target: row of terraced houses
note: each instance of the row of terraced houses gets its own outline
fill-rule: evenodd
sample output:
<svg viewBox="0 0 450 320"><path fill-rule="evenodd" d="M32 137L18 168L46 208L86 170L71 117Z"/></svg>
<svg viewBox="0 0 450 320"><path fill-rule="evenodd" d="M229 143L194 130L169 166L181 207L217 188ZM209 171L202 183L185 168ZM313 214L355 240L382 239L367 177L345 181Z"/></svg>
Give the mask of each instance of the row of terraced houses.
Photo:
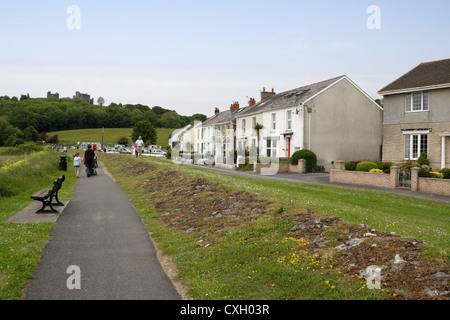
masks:
<svg viewBox="0 0 450 320"><path fill-rule="evenodd" d="M214 115L202 123L198 122L176 131L171 136L169 142L172 148L178 146L181 150L214 156L217 162L237 150L251 150L259 147L260 155L281 158L290 157L296 150L309 149L317 155L318 165L329 171L337 161L362 160L400 162L407 160L417 160L421 153L426 153L432 168L450 167L450 59L422 63L380 90L379 94L383 96L383 107L377 103L347 76L341 76L279 93L263 88L258 102L251 97L247 105L242 107L235 101L228 110L221 111L216 107ZM255 124L261 125L259 130L255 130Z"/></svg>

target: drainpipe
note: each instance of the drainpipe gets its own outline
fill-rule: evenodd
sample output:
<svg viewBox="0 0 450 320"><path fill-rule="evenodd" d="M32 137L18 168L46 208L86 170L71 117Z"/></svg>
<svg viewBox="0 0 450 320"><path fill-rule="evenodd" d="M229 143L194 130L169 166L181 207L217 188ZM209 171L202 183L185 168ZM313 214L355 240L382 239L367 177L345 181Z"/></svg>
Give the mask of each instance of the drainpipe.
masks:
<svg viewBox="0 0 450 320"><path fill-rule="evenodd" d="M306 105L303 106L307 108L307 109L309 125L308 130L309 128L308 139L308 149L311 150L311 118L312 108L311 108Z"/></svg>

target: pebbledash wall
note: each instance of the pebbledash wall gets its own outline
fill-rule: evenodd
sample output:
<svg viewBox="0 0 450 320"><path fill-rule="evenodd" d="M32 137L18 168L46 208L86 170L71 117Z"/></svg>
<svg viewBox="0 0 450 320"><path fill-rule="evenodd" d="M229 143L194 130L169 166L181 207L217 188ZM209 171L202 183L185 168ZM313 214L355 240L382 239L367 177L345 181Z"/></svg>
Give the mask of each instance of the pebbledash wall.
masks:
<svg viewBox="0 0 450 320"><path fill-rule="evenodd" d="M330 169L330 182L349 184L370 186L388 188L398 188L398 177L400 168L395 166L391 167L390 174L355 171L346 171L343 162L336 162L336 169ZM450 196L450 179L423 178L418 176L420 168L411 168L411 189L412 191Z"/></svg>

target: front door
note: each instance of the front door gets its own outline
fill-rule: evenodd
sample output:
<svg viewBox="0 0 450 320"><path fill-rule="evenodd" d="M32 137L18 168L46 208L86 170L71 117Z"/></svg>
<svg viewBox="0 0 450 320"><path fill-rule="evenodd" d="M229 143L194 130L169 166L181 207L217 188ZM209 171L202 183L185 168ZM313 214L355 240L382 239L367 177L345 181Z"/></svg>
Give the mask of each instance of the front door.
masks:
<svg viewBox="0 0 450 320"><path fill-rule="evenodd" d="M289 136L287 137L286 138L286 145L287 155L285 156L290 157L291 155L291 137Z"/></svg>

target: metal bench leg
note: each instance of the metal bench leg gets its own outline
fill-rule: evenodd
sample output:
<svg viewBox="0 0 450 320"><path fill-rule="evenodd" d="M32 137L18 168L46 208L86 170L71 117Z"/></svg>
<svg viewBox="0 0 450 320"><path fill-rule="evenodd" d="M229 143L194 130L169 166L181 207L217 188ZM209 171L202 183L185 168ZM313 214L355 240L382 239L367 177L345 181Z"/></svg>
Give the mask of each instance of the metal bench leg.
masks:
<svg viewBox="0 0 450 320"><path fill-rule="evenodd" d="M58 213L58 211L52 207L51 199L46 201L44 200L42 200L43 205L41 209L36 212L37 213ZM50 210L45 210L45 207L48 205L50 208Z"/></svg>
<svg viewBox="0 0 450 320"><path fill-rule="evenodd" d="M46 206L45 200L38 200L42 202L42 205L41 210L40 208L37 212L36 210L36 214L41 213L46 211L44 210Z"/></svg>
<svg viewBox="0 0 450 320"><path fill-rule="evenodd" d="M64 204L59 201L58 196L58 191L55 196L56 203L52 203L53 206L64 206Z"/></svg>

